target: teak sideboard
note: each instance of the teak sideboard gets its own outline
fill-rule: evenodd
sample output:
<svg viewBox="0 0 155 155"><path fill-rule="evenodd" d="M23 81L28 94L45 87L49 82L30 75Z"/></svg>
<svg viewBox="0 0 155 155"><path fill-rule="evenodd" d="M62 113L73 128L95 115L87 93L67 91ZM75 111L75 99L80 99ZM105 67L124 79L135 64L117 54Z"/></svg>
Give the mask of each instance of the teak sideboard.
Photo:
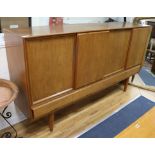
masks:
<svg viewBox="0 0 155 155"><path fill-rule="evenodd" d="M148 43L151 30L150 26L135 25L131 23L115 23L95 24L90 24L60 25L48 27L35 27L24 29L8 29L4 30L5 36L7 54L9 69L11 80L18 85L20 92L15 104L24 112L26 116L35 120L45 116L49 116L49 126L51 130L53 129L54 117L54 112L81 99L96 93L123 80L124 84L124 90L126 90L129 77L137 73L141 68Z"/></svg>

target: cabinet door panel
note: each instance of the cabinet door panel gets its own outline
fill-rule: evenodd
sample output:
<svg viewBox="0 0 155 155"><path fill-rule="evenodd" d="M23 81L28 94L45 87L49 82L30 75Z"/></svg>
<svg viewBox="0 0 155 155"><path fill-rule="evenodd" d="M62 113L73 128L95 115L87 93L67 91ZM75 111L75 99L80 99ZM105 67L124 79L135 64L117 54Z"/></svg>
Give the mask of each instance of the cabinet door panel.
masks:
<svg viewBox="0 0 155 155"><path fill-rule="evenodd" d="M138 29L133 29L132 31L132 35L130 47L129 52L127 63L127 68L130 68L134 66L142 64L146 49L149 35L150 33L150 28L136 28Z"/></svg>
<svg viewBox="0 0 155 155"><path fill-rule="evenodd" d="M77 38L78 42L77 46L77 50L76 69L76 74L75 87L78 88L86 85L99 80L102 79L103 75L103 65L104 59L103 61L105 50L106 52L106 40L108 37L108 31L98 32L86 33L78 34Z"/></svg>
<svg viewBox="0 0 155 155"><path fill-rule="evenodd" d="M130 34L130 30L124 30L122 31L118 30L116 31L108 31L98 32L79 34L78 36L77 55L76 76L76 80L75 87L78 88L83 86L97 81L102 79L107 75L115 73L119 71L124 70L128 47L129 46Z"/></svg>
<svg viewBox="0 0 155 155"><path fill-rule="evenodd" d="M125 64L127 56L128 48L129 48L129 44L131 33L131 31L129 30L118 30L116 31L112 31L109 33L109 37L107 41L107 50L105 56L106 58L104 62L104 76L107 76L116 73L125 69Z"/></svg>
<svg viewBox="0 0 155 155"><path fill-rule="evenodd" d="M45 98L64 91L72 89L73 85L73 58L74 40L74 36L60 36L58 37L38 39L33 39L26 41L27 50L27 54L29 73L30 85L31 89L32 99L34 101Z"/></svg>

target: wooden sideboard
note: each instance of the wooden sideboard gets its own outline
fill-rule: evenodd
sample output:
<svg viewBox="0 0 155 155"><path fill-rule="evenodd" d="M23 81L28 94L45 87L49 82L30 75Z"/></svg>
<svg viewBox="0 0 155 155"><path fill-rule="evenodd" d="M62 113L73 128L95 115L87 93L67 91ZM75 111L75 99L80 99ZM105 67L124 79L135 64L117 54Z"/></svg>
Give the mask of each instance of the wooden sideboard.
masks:
<svg viewBox="0 0 155 155"><path fill-rule="evenodd" d="M27 29L13 29L15 30L8 29L4 30L9 68L11 80L17 84L20 90L19 95L15 103L29 118L36 119L46 116L49 116L49 125L51 130L53 129L54 113L58 110L79 100L100 91L121 81L124 81L124 90L126 90L129 77L139 72L142 65L151 30L150 26L135 25L131 23L107 23L103 24L90 24L60 25L49 27L34 27Z"/></svg>

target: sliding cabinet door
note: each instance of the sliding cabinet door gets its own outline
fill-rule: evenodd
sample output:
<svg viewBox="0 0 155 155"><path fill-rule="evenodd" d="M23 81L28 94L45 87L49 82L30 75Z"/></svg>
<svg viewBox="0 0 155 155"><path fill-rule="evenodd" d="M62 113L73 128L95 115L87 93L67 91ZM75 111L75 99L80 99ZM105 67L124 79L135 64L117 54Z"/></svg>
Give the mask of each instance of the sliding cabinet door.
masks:
<svg viewBox="0 0 155 155"><path fill-rule="evenodd" d="M44 38L33 38L26 41L27 50L27 54L29 73L29 77L31 90L32 100L35 101L46 98L47 97L51 97L64 92L71 90L73 87L73 72L74 50L74 36L73 36L67 35L69 36L63 36Z"/></svg>
<svg viewBox="0 0 155 155"><path fill-rule="evenodd" d="M77 51L76 70L76 74L75 87L78 88L103 79L104 77L118 72L124 70L128 47L129 46L130 34L130 30L117 30L115 31L109 31L95 32L78 34L77 39L78 37Z"/></svg>
<svg viewBox="0 0 155 155"><path fill-rule="evenodd" d="M109 31L101 31L103 32L98 32L84 33L78 34L77 39L77 48L76 67L76 74L75 87L78 88L97 81L103 78L103 74L104 66L105 56L107 49L107 42L106 40L108 39Z"/></svg>
<svg viewBox="0 0 155 155"><path fill-rule="evenodd" d="M122 71L125 69L125 66L127 55L128 50L129 46L131 31L129 30L115 30L110 32L109 35L108 41L106 41L107 45L107 49L108 49L105 56L106 56L106 58L104 64L105 64L104 69L104 76L108 76L115 73Z"/></svg>

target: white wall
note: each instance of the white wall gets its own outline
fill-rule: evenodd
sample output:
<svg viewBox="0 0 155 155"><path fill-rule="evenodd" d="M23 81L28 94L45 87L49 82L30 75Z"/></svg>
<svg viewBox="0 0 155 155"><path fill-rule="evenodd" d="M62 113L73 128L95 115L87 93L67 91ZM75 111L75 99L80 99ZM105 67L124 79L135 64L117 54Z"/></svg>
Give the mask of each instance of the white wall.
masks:
<svg viewBox="0 0 155 155"><path fill-rule="evenodd" d="M32 17L32 26L45 26L49 24L49 17Z"/></svg>
<svg viewBox="0 0 155 155"><path fill-rule="evenodd" d="M124 22L124 17L112 17L113 19L119 21L120 22ZM133 22L134 17L126 17L127 22Z"/></svg>
<svg viewBox="0 0 155 155"><path fill-rule="evenodd" d="M65 24L69 24L84 23L103 23L106 19L107 21L108 17L64 17L64 22ZM32 17L32 26L45 26L49 24L49 17ZM123 22L123 17L111 17L114 19L118 21ZM134 17L127 17L127 22L132 22Z"/></svg>
<svg viewBox="0 0 155 155"><path fill-rule="evenodd" d="M107 17L64 17L64 22L65 24L69 24L84 23L103 23L106 19L107 21ZM49 24L49 17L32 17L32 26L45 26Z"/></svg>
<svg viewBox="0 0 155 155"><path fill-rule="evenodd" d="M132 24L134 17L127 17L127 22L131 22Z"/></svg>
<svg viewBox="0 0 155 155"><path fill-rule="evenodd" d="M69 24L84 23L102 23L109 18L105 17L64 17L64 23Z"/></svg>

